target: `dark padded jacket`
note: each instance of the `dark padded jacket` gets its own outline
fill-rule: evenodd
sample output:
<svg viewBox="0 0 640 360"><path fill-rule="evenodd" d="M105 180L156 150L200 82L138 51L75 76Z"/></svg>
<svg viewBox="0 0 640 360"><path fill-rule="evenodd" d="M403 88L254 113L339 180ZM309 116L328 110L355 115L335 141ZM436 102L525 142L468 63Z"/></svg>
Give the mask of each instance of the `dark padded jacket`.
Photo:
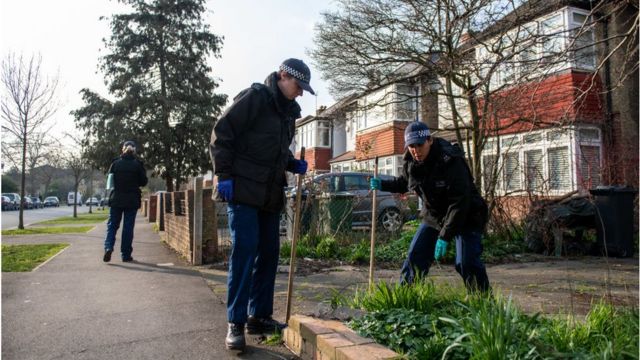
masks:
<svg viewBox="0 0 640 360"><path fill-rule="evenodd" d="M454 145L443 139L434 137L432 145L426 160L421 163L415 162L409 151L405 153L402 175L393 180L381 181L381 190L400 193L414 191L423 201L424 205L422 213L424 223L440 230L439 237L449 241L455 236L466 231L483 231L488 218L488 211L486 203L479 193L476 188L469 168L465 161L463 152L458 146Z"/></svg>
<svg viewBox="0 0 640 360"><path fill-rule="evenodd" d="M233 197L232 201L272 212L280 212L284 205L284 188L287 184L285 170L292 171L296 162L289 148L295 132L295 119L300 118L300 107L295 101L285 100L277 85L277 74L274 72L267 77L264 84L255 83L249 88L242 91L234 98L234 102L216 123L212 132L210 146L210 154L212 159L214 174L218 176L218 181L229 179L234 181ZM217 198L217 190L214 194Z"/></svg>
<svg viewBox="0 0 640 360"><path fill-rule="evenodd" d="M124 154L114 160L110 166L109 173L114 173L114 189L111 191L109 199L109 206L123 208L140 208L141 204L141 192L140 187L145 186L148 181L143 163L133 155Z"/></svg>

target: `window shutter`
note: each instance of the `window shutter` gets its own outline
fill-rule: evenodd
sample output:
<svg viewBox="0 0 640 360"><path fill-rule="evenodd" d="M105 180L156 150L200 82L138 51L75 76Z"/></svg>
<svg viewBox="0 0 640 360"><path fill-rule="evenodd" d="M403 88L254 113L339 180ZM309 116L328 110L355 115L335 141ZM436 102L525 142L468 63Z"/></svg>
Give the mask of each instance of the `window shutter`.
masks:
<svg viewBox="0 0 640 360"><path fill-rule="evenodd" d="M519 190L521 187L521 179L519 163L519 153L508 153L504 155L505 186L505 190L510 191Z"/></svg>
<svg viewBox="0 0 640 360"><path fill-rule="evenodd" d="M580 166L582 186L587 189L596 187L601 184L601 176L600 153L600 146L593 146L581 145L580 148L581 153L580 160Z"/></svg>
<svg viewBox="0 0 640 360"><path fill-rule="evenodd" d="M549 174L550 190L565 190L569 188L570 184L570 167L568 159L568 148L566 147L549 149L548 153L549 161Z"/></svg>
<svg viewBox="0 0 640 360"><path fill-rule="evenodd" d="M526 176L526 182L527 190L532 191L541 190L541 186L543 182L542 152L542 149L536 150L525 151Z"/></svg>
<svg viewBox="0 0 640 360"><path fill-rule="evenodd" d="M483 164L482 162L483 168L483 174L482 179L484 192L485 194L489 192L494 188L495 190L497 183L497 179L493 179L495 167L497 163L498 157L497 155L484 155L482 158Z"/></svg>

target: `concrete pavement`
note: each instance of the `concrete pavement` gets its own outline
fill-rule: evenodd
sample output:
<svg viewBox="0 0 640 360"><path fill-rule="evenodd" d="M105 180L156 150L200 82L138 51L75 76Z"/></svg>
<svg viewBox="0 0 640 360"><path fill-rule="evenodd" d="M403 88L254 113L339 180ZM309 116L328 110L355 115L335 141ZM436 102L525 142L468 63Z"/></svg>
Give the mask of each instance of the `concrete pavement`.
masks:
<svg viewBox="0 0 640 360"><path fill-rule="evenodd" d="M119 235L111 263L102 263L105 223L100 224L87 234L3 236L2 244L66 242L71 245L35 271L27 273L2 273L2 358L7 359L279 359L288 359L294 356L283 347L272 347L256 344L256 338L248 339L248 349L242 354L227 351L223 343L226 332L226 307L213 293L199 272L190 268L173 252L161 243L159 236L139 214L136 224L133 255L136 261L131 263L122 263L118 252L120 244Z"/></svg>

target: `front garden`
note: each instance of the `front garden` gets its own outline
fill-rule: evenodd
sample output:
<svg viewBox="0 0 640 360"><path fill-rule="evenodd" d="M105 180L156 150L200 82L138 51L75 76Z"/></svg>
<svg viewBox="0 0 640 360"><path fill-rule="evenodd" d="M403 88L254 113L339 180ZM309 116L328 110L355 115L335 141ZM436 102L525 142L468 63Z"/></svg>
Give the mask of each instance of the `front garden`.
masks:
<svg viewBox="0 0 640 360"><path fill-rule="evenodd" d="M410 359L546 359L550 358L581 359L638 359L638 305L611 301L611 297L592 297L590 309L580 315L570 311L556 312L523 311L510 296L501 295L499 289L490 297L467 294L460 282L434 282L431 276L411 286L404 286L391 282L380 282L370 292L365 288L357 290L355 295L347 292L335 292L331 298L324 300L334 306L345 306L366 311L365 315L351 319L347 325L365 337L369 337ZM298 258L314 259L318 262L366 265L369 261L369 233L349 232L332 236L302 237L296 246ZM514 228L506 234L485 237L483 259L489 264L497 264L527 258L522 229ZM377 267L400 268L418 222L412 222L405 226L403 233L394 236L382 235L376 240L375 258ZM292 248L285 242L281 248L281 257L287 262ZM443 263L453 263L455 248L451 246ZM532 294L547 289L523 283ZM575 291L579 291L581 282L571 279ZM449 284L461 284L455 288Z"/></svg>

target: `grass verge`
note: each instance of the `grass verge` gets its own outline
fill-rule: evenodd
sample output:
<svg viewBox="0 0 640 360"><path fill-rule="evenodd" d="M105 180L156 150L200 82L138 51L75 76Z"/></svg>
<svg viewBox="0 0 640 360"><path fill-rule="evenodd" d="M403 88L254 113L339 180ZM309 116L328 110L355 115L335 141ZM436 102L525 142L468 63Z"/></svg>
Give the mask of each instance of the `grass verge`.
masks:
<svg viewBox="0 0 640 360"><path fill-rule="evenodd" d="M82 214L78 214L75 218L72 216L67 216L45 221L37 223L37 225L54 225L65 224L88 223L99 223L104 221L108 219L108 214L102 211L90 214L86 213Z"/></svg>
<svg viewBox="0 0 640 360"><path fill-rule="evenodd" d="M15 245L1 245L2 263L2 272L25 272L30 271L69 245L66 243L56 243L52 244Z"/></svg>
<svg viewBox="0 0 640 360"><path fill-rule="evenodd" d="M18 229L2 230L1 235L22 235L45 234L50 234L73 233L85 233L92 229L95 226L58 226L54 227L34 227L23 229Z"/></svg>

